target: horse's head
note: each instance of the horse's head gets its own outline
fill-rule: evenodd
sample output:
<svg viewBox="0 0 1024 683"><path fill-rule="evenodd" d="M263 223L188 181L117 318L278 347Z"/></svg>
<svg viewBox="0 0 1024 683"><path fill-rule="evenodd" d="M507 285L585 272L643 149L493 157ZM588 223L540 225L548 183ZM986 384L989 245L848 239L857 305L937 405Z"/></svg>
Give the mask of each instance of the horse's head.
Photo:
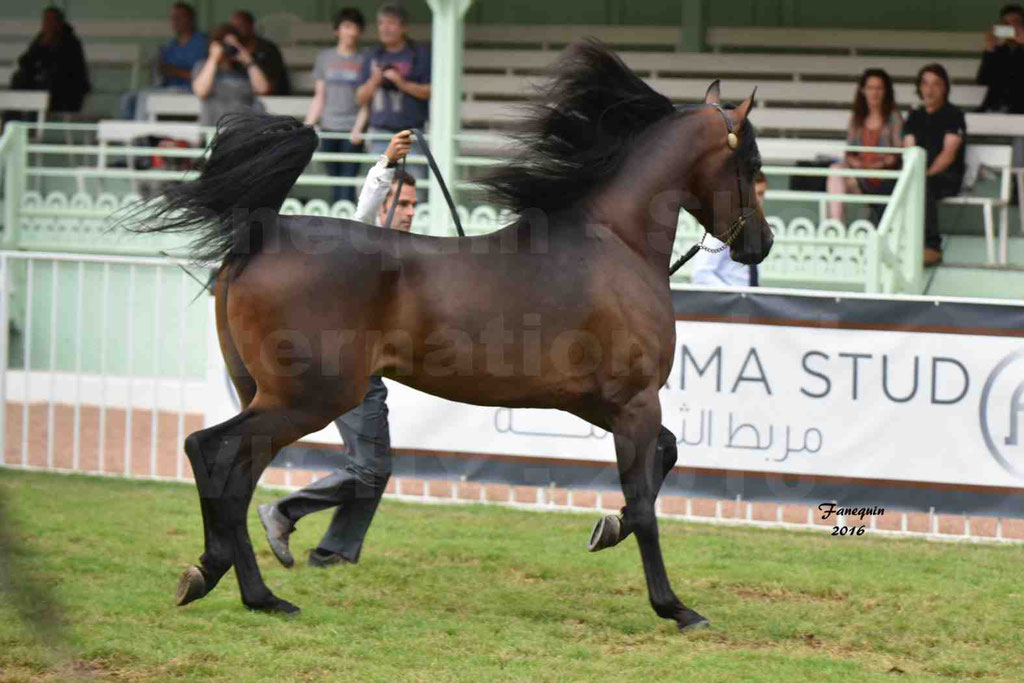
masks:
<svg viewBox="0 0 1024 683"><path fill-rule="evenodd" d="M754 93L737 108L725 108L720 105L719 83L716 79L710 86L705 97L707 130L711 131L712 142L708 150L698 162L693 182L692 192L697 202L691 207L686 207L711 234L729 246L731 259L746 264L755 264L765 260L772 246L773 236L756 196L753 180L761 165L753 125L746 120L754 99Z"/></svg>

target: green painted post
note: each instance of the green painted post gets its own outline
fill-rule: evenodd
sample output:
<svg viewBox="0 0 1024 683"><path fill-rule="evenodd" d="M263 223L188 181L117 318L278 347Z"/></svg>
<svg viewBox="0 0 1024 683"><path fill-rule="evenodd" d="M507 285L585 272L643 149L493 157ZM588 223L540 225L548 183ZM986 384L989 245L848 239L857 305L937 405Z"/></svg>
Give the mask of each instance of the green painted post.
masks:
<svg viewBox="0 0 1024 683"><path fill-rule="evenodd" d="M451 189L457 179L455 174L456 138L461 126L461 90L463 55L463 39L464 17L473 0L427 0L432 12L431 44L432 64L429 143L439 169ZM451 235L454 231L450 226L449 211L437 180L431 173L429 198L430 206L430 233L438 236Z"/></svg>
<svg viewBox="0 0 1024 683"><path fill-rule="evenodd" d="M706 23L705 0L681 0L681 25L679 50L687 52L701 52L705 50L705 37Z"/></svg>
<svg viewBox="0 0 1024 683"><path fill-rule="evenodd" d="M17 248L20 231L20 210L25 184L27 128L24 124L13 122L8 124L5 136L10 135L3 153L4 173L4 231L2 243L5 249Z"/></svg>

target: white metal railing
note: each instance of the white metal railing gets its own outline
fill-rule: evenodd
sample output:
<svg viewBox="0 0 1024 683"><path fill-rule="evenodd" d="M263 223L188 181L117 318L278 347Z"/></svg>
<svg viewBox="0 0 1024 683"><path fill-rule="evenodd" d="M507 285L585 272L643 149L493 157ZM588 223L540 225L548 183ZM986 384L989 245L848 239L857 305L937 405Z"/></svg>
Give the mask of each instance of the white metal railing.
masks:
<svg viewBox="0 0 1024 683"><path fill-rule="evenodd" d="M846 194L768 189L765 200L773 207L781 203L813 203L819 207L818 221L801 216L787 222L778 216L767 216L776 237L772 253L761 267L762 281L808 286L854 288L871 293L920 293L922 286L923 211L925 158L922 149L842 146L836 150L840 153L865 151L902 155L902 170L879 170L778 166L766 166L761 169L767 177L800 176L823 177L829 176L883 178L897 180L893 195ZM858 205L884 205L886 209L878 226L863 218L849 223L824 218L824 206L829 202ZM683 212L677 230L673 259L685 253L691 244L700 239L704 230L693 217ZM497 164L499 160L477 157L458 157L457 162L463 166L487 166ZM673 279L678 284L689 279L689 266L684 266ZM481 217L485 227L495 214L480 211L469 215ZM464 189L474 189L474 182L462 182L457 185Z"/></svg>
<svg viewBox="0 0 1024 683"><path fill-rule="evenodd" d="M902 154L904 161L901 171L886 171L768 166L763 169L768 177L805 176L887 177L897 180L893 196L809 192L769 189L769 220L776 232L776 246L761 270L762 280L769 284L849 289L871 292L918 292L921 286L920 263L923 186L923 160L916 149L871 150ZM28 140L26 124L9 126L0 143L0 164L5 171L4 200L4 244L7 248L108 253L152 253L183 248L186 240L182 236L138 236L111 229L110 216L138 199L147 182L156 190L160 183L189 177L188 171L142 170L75 165L52 166L28 160L90 156L107 160L116 156L160 155L169 158L196 158L203 150L93 144L57 144ZM472 181L474 170L502 163L491 156L502 137L477 133L459 134L458 143L466 152L454 158L459 178L451 179L464 200L471 198L478 185ZM783 218L787 206L822 207L829 200L851 205L864 204L887 205L879 226L863 219L844 222L825 219L823 210L816 217L802 216ZM488 205L465 203L458 208L469 233L493 231L514 218ZM288 199L282 212L350 218L355 208L347 201ZM307 172L296 183L302 189L360 184L362 178L342 178ZM700 237L704 230L686 213L680 219L676 247L680 253ZM317 152L313 161L373 161L373 155ZM107 182L119 179L133 183L119 192L104 185L91 191L84 178ZM430 233L428 204L419 206L413 228ZM685 282L689 276L687 267L677 275L676 282ZM848 150L833 143L828 146L832 154ZM425 158L413 156L409 163L425 163ZM48 189L63 178L63 189ZM77 124L76 128L88 131L90 127ZM773 207L782 215L770 215Z"/></svg>
<svg viewBox="0 0 1024 683"><path fill-rule="evenodd" d="M925 161L924 150L917 147L905 148L869 148L847 146L844 151L867 151L902 155L902 168L898 171L864 170L833 168L810 168L764 167L765 176L791 175L894 178L896 182L892 195L839 195L817 192L771 191L766 194L766 200L801 201L817 201L823 206L825 202L840 201L849 204L880 204L886 207L879 224L872 229L856 231L853 223L845 239L863 240L863 253L857 257L863 262L863 291L870 293L918 293L922 292ZM845 247L837 230L831 238L826 231L839 228L832 221L822 220L816 245L833 244L836 249ZM785 251L796 235L782 234L776 244ZM769 262L766 274L771 272Z"/></svg>
<svg viewBox="0 0 1024 683"><path fill-rule="evenodd" d="M186 433L201 425L206 378L205 357L208 327L206 298L200 285L179 268L187 265L171 259L0 251L0 465L131 476L182 478L187 469L179 449Z"/></svg>

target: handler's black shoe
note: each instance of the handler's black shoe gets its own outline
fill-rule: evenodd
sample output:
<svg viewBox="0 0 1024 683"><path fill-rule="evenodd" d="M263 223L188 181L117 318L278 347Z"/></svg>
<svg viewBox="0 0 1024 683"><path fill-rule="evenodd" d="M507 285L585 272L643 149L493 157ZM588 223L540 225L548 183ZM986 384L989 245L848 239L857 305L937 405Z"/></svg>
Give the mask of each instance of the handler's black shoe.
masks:
<svg viewBox="0 0 1024 683"><path fill-rule="evenodd" d="M267 539L272 552L282 565L290 569L294 564L294 559L288 546L288 541L290 534L294 529L294 525L280 512L275 504L267 504L258 506L258 516L266 531Z"/></svg>
<svg viewBox="0 0 1024 683"><path fill-rule="evenodd" d="M309 552L308 562L309 566L321 568L342 564L353 564L353 562L345 558L340 554L323 550L319 548L315 548Z"/></svg>

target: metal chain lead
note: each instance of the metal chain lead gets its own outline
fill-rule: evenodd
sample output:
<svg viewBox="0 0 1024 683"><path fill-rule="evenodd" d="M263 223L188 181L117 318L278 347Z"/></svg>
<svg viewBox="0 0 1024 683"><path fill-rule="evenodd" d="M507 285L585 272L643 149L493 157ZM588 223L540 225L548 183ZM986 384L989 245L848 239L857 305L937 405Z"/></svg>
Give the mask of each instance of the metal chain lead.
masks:
<svg viewBox="0 0 1024 683"><path fill-rule="evenodd" d="M741 216L731 229L726 239L721 246L715 248L711 248L704 246L704 240L710 233L706 231L702 236L698 245L700 249L708 253L718 253L731 246L731 244L740 233L745 225L745 217Z"/></svg>

